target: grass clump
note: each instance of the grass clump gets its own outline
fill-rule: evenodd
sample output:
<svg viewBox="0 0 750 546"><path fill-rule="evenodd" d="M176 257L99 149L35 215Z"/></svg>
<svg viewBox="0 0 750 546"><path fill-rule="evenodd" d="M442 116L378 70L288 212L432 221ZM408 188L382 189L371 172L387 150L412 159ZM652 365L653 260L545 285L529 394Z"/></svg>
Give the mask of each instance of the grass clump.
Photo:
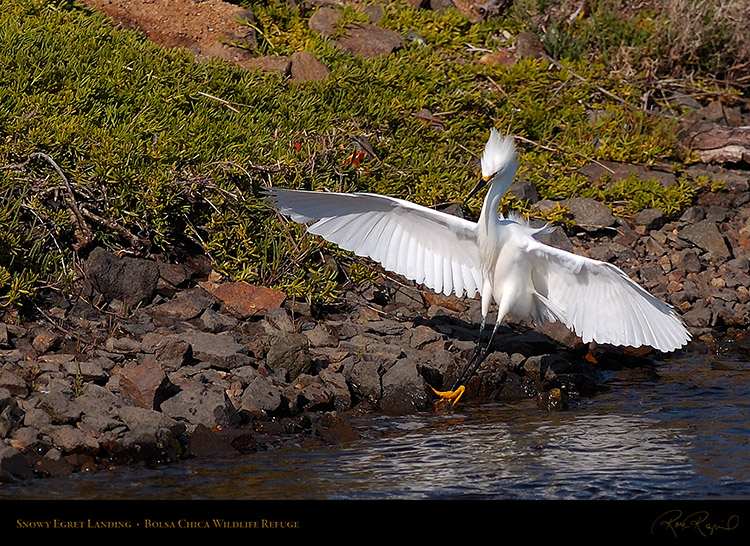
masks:
<svg viewBox="0 0 750 546"><path fill-rule="evenodd" d="M168 254L179 246L202 248L226 277L277 287L296 298L323 304L337 299L343 275L325 263L330 254L340 259L350 280L363 283L372 277L348 255L304 234L303 228L282 222L258 197L258 186L270 183L294 188L364 191L395 195L429 206L462 201L477 179L477 159L491 126L519 136L522 170L545 197L563 198L588 193L631 211L648 204L676 214L692 197L685 186L665 190L634 179L606 191L590 189L575 171L590 160L649 162L676 152L672 127L637 107L643 91L612 70L613 56L592 62L581 54L594 35L558 31L559 44L547 42L556 60L522 59L510 67L478 63L485 51L512 44L512 36L531 23L512 15L471 24L455 11L418 10L403 1L386 4L381 25L407 37L404 48L386 57L370 59L348 55L307 26L312 12L279 0L241 3L253 11L259 42L257 55L288 55L306 48L332 69L324 82L298 84L278 75L244 71L218 61L196 62L185 51L160 49L135 32L116 30L101 16L74 2L51 3L40 0L0 0L0 104L1 226L15 235L0 245L0 302L15 302L42 282L61 287L72 279L74 262L94 245ZM650 27L621 30L618 40L640 43ZM365 21L361 12L346 7L342 24ZM478 203L472 203L468 215L478 215ZM425 123L424 112L430 113L438 122ZM53 161L29 160L39 153Z"/></svg>

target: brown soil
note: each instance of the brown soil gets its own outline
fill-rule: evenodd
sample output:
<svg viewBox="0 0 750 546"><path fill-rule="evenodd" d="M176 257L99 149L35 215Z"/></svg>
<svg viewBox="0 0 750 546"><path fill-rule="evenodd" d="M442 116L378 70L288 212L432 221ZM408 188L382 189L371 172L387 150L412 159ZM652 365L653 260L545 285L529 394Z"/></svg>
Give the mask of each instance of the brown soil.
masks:
<svg viewBox="0 0 750 546"><path fill-rule="evenodd" d="M112 19L114 23L128 30L139 30L151 41L167 48L177 47L186 49L198 58L219 57L231 62L237 62L242 58L243 50L229 45L238 42L242 42L248 27L239 20L248 16L248 11L239 6L219 0L83 0L86 5L103 13Z"/></svg>

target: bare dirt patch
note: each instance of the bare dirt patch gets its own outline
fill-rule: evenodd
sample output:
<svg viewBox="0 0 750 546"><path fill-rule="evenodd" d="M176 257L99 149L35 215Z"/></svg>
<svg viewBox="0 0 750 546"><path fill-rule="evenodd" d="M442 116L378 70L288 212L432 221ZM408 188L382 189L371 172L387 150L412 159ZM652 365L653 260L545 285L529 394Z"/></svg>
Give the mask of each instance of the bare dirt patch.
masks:
<svg viewBox="0 0 750 546"><path fill-rule="evenodd" d="M246 40L251 29L240 21L253 15L247 10L237 5L217 0L83 0L86 5L103 13L112 19L115 24L127 30L139 30L151 41L167 48L176 47L187 49L198 59L218 57L240 65L247 52L230 44L240 43Z"/></svg>

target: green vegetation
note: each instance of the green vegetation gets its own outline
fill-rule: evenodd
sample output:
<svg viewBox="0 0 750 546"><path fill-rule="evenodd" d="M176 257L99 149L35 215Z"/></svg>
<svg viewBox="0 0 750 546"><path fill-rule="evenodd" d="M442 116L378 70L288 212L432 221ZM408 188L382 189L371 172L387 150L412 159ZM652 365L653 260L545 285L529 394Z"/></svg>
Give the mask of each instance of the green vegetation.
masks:
<svg viewBox="0 0 750 546"><path fill-rule="evenodd" d="M595 2L594 16L574 23L560 22L544 41L555 62L525 58L508 67L477 62L489 50L511 45L520 30L534 27L533 11L521 2L505 17L472 24L455 11L416 10L405 3L386 4L380 25L408 36L406 47L388 57L369 59L349 56L308 28L309 11L299 11L282 0L242 3L253 10L259 41L257 54L287 55L306 48L330 67L332 75L323 82L298 84L276 74L249 73L219 61L195 62L185 51L159 49L137 33L114 29L105 18L72 1L0 0L0 226L6 234L0 244L0 304L16 303L42 284L64 289L75 279L75 263L92 244L138 252L169 253L177 246L197 245L212 257L217 270L231 278L277 287L297 298L324 302L336 299L342 278L324 263L325 254L337 255L353 283L372 277L350 257L312 237L303 237L304 228L285 224L256 197L261 184L344 191L362 190L400 196L429 206L463 200L477 176L476 160L491 125L520 137L522 171L545 199L588 195L608 201L621 214L653 206L675 215L691 202L694 189L685 181L669 189L649 181L632 179L605 190L590 186L576 170L593 159L647 163L676 153L672 122L653 118L639 107L643 78L627 78L616 54L626 46L639 55L638 66L646 66L658 27L649 17L619 18L613 2ZM343 22L364 22L363 13L346 7ZM443 122L432 126L416 115L426 109ZM363 139L370 144L376 155L361 154ZM603 53L592 61L591 47ZM478 214L478 201L466 214ZM523 211L523 203L506 203ZM716 31L723 45L727 34Z"/></svg>

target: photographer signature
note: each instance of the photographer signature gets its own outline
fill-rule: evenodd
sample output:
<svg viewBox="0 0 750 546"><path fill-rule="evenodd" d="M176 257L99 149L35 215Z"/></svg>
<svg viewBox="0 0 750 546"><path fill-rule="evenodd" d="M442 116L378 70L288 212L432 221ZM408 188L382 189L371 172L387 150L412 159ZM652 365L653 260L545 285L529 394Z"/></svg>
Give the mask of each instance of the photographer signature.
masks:
<svg viewBox="0 0 750 546"><path fill-rule="evenodd" d="M725 521L717 522L708 521L710 517L708 511L696 511L683 516L682 510L674 509L666 512L659 516L652 524L650 533L654 534L661 528L666 531L671 532L676 538L680 532L685 532L689 531L696 532L702 536L707 537L719 532L725 532L732 531L738 528L739 524L739 515L731 515Z"/></svg>

